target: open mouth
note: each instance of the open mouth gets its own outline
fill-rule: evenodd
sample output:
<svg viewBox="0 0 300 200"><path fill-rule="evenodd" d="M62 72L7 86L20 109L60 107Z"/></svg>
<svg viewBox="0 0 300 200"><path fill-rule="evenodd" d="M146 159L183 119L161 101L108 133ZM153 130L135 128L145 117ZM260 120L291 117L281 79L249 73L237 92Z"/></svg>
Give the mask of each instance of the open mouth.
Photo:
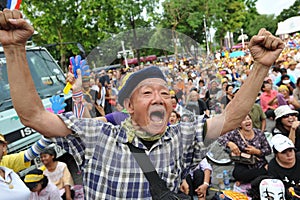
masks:
<svg viewBox="0 0 300 200"><path fill-rule="evenodd" d="M164 118L165 114L164 112L160 111L154 111L150 113L150 120L155 123L159 123L157 124L163 123Z"/></svg>

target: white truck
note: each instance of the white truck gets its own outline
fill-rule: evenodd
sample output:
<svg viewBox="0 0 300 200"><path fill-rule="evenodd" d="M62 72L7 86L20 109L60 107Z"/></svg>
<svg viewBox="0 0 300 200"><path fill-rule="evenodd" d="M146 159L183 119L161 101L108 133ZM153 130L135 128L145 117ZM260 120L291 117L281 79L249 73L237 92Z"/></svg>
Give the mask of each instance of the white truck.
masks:
<svg viewBox="0 0 300 200"><path fill-rule="evenodd" d="M15 153L24 150L28 148L42 136L32 128L26 127L22 124L16 112L13 107L10 92L10 88L8 82L6 60L2 47L0 47L0 133L3 134L8 143L8 153ZM33 78L37 91L41 98L45 108L50 108L51 106L50 98L54 95L64 95L65 101L67 104L65 111L71 111L71 94L65 95L62 93L65 85L65 75L59 66L56 61L44 47L38 47L28 46L26 48L27 58L31 74ZM56 146L55 147L59 156L66 158L65 152L60 147ZM37 157L31 168L39 165L40 163ZM23 176L25 172L19 174Z"/></svg>

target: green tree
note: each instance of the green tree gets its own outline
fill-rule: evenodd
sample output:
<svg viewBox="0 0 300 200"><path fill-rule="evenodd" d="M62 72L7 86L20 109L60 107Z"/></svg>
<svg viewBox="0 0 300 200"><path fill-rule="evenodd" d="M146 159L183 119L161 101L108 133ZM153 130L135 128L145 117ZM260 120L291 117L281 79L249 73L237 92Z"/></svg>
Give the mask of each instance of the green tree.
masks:
<svg viewBox="0 0 300 200"><path fill-rule="evenodd" d="M258 16L253 16L250 22L249 21L249 26L246 31L249 36L251 37L254 35L256 35L261 28L265 28L269 31L274 34L276 32L277 26L277 22L274 15L256 15Z"/></svg>
<svg viewBox="0 0 300 200"><path fill-rule="evenodd" d="M287 9L285 9L280 13L281 14L277 16L276 20L279 22L285 21L287 19L291 17L298 16L299 16L300 12L300 1L296 0L294 4Z"/></svg>
<svg viewBox="0 0 300 200"><path fill-rule="evenodd" d="M29 0L25 0L22 4L21 10L23 11L25 15L32 23L37 33L33 38L34 42L39 45L50 44L56 44L55 50L59 52L60 63L63 67L67 62L67 57L79 53L79 50L76 46L77 42L81 44L87 52L98 44L101 39L109 37L111 33L116 33L119 29L115 24L119 22L121 17L121 13L116 6L118 4L117 0L101 1L85 0L87 1L75 0L57 0L49 1Z"/></svg>

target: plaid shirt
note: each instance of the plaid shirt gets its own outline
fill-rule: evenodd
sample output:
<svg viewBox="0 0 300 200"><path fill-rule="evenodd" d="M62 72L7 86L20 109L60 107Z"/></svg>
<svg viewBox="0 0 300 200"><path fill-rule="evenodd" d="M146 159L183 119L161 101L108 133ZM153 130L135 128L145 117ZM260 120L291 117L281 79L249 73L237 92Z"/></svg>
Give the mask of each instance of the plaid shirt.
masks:
<svg viewBox="0 0 300 200"><path fill-rule="evenodd" d="M92 119L78 119L70 113L59 115L65 123L74 133L66 137L59 137L52 139L74 156L77 163L83 170L83 181L85 193L85 199L151 199L149 184L142 171L132 154L127 144L127 136L122 126L115 126L109 123L104 123L98 120ZM169 189L173 191L178 191L179 185L186 174L192 169L197 166L206 153L202 138L204 121L202 115L193 123L182 123L168 127L166 132L162 138L152 146L150 150L147 150L143 143L136 137L134 139L132 143L134 146L145 149L146 153L150 158L160 177L165 180Z"/></svg>

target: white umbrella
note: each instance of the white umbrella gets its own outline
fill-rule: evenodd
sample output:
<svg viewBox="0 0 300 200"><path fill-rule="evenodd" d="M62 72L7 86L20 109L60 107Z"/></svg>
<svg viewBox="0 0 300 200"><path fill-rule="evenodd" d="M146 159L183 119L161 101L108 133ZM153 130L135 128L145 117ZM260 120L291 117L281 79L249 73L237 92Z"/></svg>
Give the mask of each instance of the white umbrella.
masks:
<svg viewBox="0 0 300 200"><path fill-rule="evenodd" d="M243 35L239 35L238 40L240 41L244 39L245 40L249 39L248 38L248 35L246 34L241 34Z"/></svg>

